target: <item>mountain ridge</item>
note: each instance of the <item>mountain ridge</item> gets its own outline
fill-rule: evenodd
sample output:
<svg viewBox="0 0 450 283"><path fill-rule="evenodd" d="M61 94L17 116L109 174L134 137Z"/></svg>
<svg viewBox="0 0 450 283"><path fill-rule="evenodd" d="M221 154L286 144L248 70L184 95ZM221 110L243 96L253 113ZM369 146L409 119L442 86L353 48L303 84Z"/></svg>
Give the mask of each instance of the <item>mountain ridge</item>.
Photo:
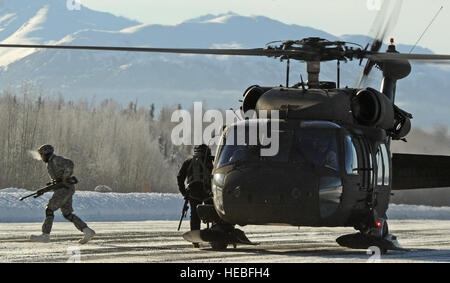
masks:
<svg viewBox="0 0 450 283"><path fill-rule="evenodd" d="M284 84L285 78L285 65L269 58L160 54L148 54L54 50L4 50L0 51L0 84L4 88L18 89L24 81L31 81L55 92L62 92L68 101L86 97L89 101L94 97L97 102L111 97L122 103L138 100L141 105L157 104L157 105L181 103L186 108L194 101L205 101L209 107L226 109L239 106L238 100L246 88L251 84L270 85ZM314 28L287 24L262 16L244 17L232 12L216 15L205 15L173 26L157 25L145 25L139 22L84 8L79 11L70 11L53 0L47 1L37 0L28 7L19 11L0 9L0 40L4 41L29 23L29 29L17 38L39 43L85 45L99 45L204 48L250 48L263 47L268 41L314 37L321 37L330 40L341 40L352 41L365 46L369 38L362 35L346 35L339 37ZM418 121L424 125L433 125L449 119L439 112L445 112L445 94L450 87L449 70L423 65L414 65L412 76L399 82L398 103L414 113L418 113ZM342 85L353 87L362 69L355 61L342 66ZM323 63L321 78L325 80L336 80L335 63ZM304 63L294 62L292 66L291 80L299 79L299 72L306 76ZM380 73L374 71L374 82L371 86L378 88L381 81ZM427 108L439 108L437 116L430 116ZM407 53L412 46L399 44L398 49ZM432 51L418 46L414 52L432 53ZM56 25L62 16L64 24ZM30 21L37 16L39 21ZM10 15L20 13L19 17Z"/></svg>

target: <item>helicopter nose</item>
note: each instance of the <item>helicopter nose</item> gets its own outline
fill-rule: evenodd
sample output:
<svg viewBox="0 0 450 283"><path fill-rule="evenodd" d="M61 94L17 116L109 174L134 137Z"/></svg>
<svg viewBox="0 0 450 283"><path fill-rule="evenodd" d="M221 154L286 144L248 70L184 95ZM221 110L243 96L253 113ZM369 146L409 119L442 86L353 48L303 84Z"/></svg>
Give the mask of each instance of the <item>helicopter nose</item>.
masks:
<svg viewBox="0 0 450 283"><path fill-rule="evenodd" d="M248 168L232 171L225 175L222 194L222 198L219 204L222 208L222 218L228 222L240 224L273 224L277 223L281 224L304 223L315 223L321 217L318 208L319 196L318 191L319 183L319 179L311 169L296 170L285 166L263 168L265 167L261 167Z"/></svg>

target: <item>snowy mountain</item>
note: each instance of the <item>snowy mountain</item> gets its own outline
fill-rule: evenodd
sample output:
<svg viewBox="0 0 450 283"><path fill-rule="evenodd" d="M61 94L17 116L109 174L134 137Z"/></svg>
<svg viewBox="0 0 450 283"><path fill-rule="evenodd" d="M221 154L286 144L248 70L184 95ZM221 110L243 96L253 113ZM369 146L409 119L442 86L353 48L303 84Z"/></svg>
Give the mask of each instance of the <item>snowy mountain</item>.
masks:
<svg viewBox="0 0 450 283"><path fill-rule="evenodd" d="M271 58L160 54L139 54L127 52L110 52L2 49L0 53L0 85L4 88L16 88L26 81L32 81L55 93L60 91L68 101L82 97L99 102L106 98L113 98L124 103L137 100L141 106L181 103L188 108L193 101L205 101L208 107L237 108L243 91L251 84L270 85L284 84L285 78L285 65ZM308 27L285 24L266 17L244 17L231 12L220 15L208 15L190 20L175 26L147 25L83 7L80 11L71 11L67 9L65 1L49 0L14 0L0 5L0 39L5 43L42 43L84 45L221 48L252 48L261 47L272 40L295 39L316 36L332 40L343 39L364 45L369 41L368 37L349 35L339 37ZM420 65L415 65L411 77L399 83L398 103L415 114L415 122L420 125L431 126L437 123L448 124L448 116L445 105L447 91L450 87L449 69ZM343 85L354 86L361 68L356 61L343 65ZM321 79L334 81L336 76L335 63L325 63L322 68ZM295 62L292 67L291 81L299 80L300 71L305 77L305 64ZM378 88L380 82L378 73L372 86ZM409 51L410 46L399 46L400 50ZM429 115L429 109L435 109L436 116ZM419 47L414 51L432 53Z"/></svg>
<svg viewBox="0 0 450 283"><path fill-rule="evenodd" d="M84 8L78 11L71 11L67 9L66 1L56 0L16 0L12 1L0 1L0 37L3 43L15 43L19 42L24 44L41 43L54 43L71 34L83 30L116 30L132 26L139 23L124 18L113 16L113 15ZM7 50L2 53L0 59L0 66L5 66L30 54L35 52L32 50Z"/></svg>

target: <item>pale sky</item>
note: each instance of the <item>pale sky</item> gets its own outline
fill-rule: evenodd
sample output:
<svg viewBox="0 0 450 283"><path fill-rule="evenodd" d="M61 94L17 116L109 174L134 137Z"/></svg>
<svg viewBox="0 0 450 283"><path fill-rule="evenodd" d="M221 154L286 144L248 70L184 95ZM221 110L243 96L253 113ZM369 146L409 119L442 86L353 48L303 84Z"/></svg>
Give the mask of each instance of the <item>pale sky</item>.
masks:
<svg viewBox="0 0 450 283"><path fill-rule="evenodd" d="M95 10L110 12L114 14L137 20L147 24L154 24L175 25L189 19L208 14L219 14L231 11L244 16L266 16L288 24L294 24L316 28L335 35L350 34L368 34L371 27L377 11L373 9L383 0L231 0L78 0L83 5ZM394 37L397 43L414 44L442 6L445 6L437 19L420 42L419 45L430 49L437 53L450 54L450 0L404 0L396 28L387 38Z"/></svg>

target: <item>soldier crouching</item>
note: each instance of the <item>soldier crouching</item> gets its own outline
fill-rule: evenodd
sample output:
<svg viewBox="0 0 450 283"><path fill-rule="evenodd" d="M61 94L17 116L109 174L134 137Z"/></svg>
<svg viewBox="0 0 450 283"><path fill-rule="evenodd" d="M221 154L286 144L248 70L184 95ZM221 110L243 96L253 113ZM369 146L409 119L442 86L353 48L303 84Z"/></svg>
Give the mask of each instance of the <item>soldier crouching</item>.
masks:
<svg viewBox="0 0 450 283"><path fill-rule="evenodd" d="M73 223L77 229L84 233L84 237L79 242L80 244L84 244L91 240L95 236L95 231L89 228L88 225L73 213L72 202L72 198L75 192L75 186L67 181L72 177L74 165L72 161L61 156L54 155L54 148L50 145L43 145L38 150L42 160L47 164L47 170L52 182L61 182L65 185L63 187L55 190L53 195L49 201L46 208L46 217L42 227L42 235L31 235L30 240L40 242L49 242L54 219L54 212L59 209L61 210L63 217Z"/></svg>

